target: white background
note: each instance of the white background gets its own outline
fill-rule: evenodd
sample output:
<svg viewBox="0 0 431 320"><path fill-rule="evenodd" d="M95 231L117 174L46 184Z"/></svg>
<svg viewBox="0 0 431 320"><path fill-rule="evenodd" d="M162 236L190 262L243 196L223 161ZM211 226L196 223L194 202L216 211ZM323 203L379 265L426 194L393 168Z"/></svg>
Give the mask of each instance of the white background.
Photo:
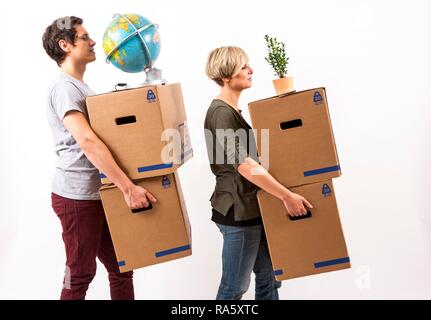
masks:
<svg viewBox="0 0 431 320"><path fill-rule="evenodd" d="M161 55L156 63L170 82L181 81L195 155L180 171L185 198L193 230L193 256L139 270L135 274L136 298L141 299L214 299L221 272L221 236L210 218L209 198L215 184L207 161L202 128L206 110L219 88L204 75L205 60L210 49L223 45L237 45L248 51L254 72L254 86L243 94L240 104L248 120L247 102L274 95L272 71L264 59L266 49L263 36L267 33L286 42L290 58L289 73L294 76L297 90L326 86L333 127L343 173L335 182L338 203L353 269L286 281L280 291L281 299L392 299L431 298L430 243L431 224L429 197L431 170L430 134L431 116L431 4L428 0L280 1L219 0L215 1L87 1L70 1L12 1L0 9L1 55L0 117L1 169L0 202L0 299L58 299L60 291L65 259L60 223L50 207L50 183L56 158L51 145L51 136L45 115L47 87L59 70L42 49L41 37L46 26L59 16L76 15L84 18L84 25L96 41L97 61L89 66L84 80L98 93L110 91L117 82L141 82L144 76L126 74L105 63L101 43L104 30L114 13L138 13L159 24L162 41ZM88 299L109 299L107 272L99 265L97 275L88 292ZM253 299L253 283L244 298Z"/></svg>

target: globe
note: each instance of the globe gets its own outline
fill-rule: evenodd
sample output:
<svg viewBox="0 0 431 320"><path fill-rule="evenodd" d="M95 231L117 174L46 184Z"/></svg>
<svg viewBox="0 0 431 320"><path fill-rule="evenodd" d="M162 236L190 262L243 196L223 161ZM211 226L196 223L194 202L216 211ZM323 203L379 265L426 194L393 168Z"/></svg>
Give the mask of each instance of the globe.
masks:
<svg viewBox="0 0 431 320"><path fill-rule="evenodd" d="M106 57L106 61L110 63L122 71L130 73L137 73L143 71L147 71L152 68L154 61L159 57L161 43L157 25L152 23L146 18L137 14L132 14L115 14L111 22L104 33L103 40L103 46Z"/></svg>

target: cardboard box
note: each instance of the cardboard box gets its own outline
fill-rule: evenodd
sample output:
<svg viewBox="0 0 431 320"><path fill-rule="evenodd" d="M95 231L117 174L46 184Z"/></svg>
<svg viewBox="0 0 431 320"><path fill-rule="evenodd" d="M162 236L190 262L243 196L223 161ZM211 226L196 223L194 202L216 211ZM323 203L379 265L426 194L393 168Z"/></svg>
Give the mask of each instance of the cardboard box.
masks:
<svg viewBox="0 0 431 320"><path fill-rule="evenodd" d="M277 280L283 280L343 269L350 268L350 261L341 225L332 180L306 185L296 188L291 188L290 190L303 196L315 207L310 210L311 216L293 221L287 213L282 201L265 192L260 190L257 196L262 216L270 253L275 275Z"/></svg>
<svg viewBox="0 0 431 320"><path fill-rule="evenodd" d="M136 184L142 186L152 193L159 200L149 210L141 211L132 210L128 207L120 190L112 185L101 187L100 192L101 198L109 227L120 270L123 272L188 256L192 253L191 242L191 229L177 173L135 181Z"/></svg>
<svg viewBox="0 0 431 320"><path fill-rule="evenodd" d="M325 90L324 87L270 98L250 103L249 110L253 128L259 130L255 133L261 162L277 180L288 187L302 185L322 181L340 176L341 172L330 120ZM262 139L261 129L269 129L269 144L264 144Z"/></svg>
<svg viewBox="0 0 431 320"><path fill-rule="evenodd" d="M90 124L94 131L108 147L119 165L131 180L138 179L172 173L182 164L192 157L193 151L191 146L180 83L172 84L147 86L139 88L119 91L93 96L87 98L87 106ZM101 172L102 183L110 183L109 179Z"/></svg>

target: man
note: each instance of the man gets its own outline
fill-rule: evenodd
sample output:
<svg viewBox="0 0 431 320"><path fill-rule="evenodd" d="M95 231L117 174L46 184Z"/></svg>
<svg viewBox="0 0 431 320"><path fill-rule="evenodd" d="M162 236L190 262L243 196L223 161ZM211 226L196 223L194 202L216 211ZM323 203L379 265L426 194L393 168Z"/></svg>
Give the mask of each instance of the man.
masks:
<svg viewBox="0 0 431 320"><path fill-rule="evenodd" d="M43 46L48 55L57 63L61 71L49 89L48 104L48 119L53 135L55 151L59 157L52 185L52 206L61 221L66 254L66 274L60 299L84 299L89 285L96 273L96 256L103 263L109 274L111 299L134 299L133 272L120 273L98 190L100 186L99 169L123 192L127 205L131 208L140 208L148 206L148 201L156 202L155 198L145 189L134 184L119 167L105 144L98 138L89 125L85 98L95 93L84 83L83 78L87 64L95 61L94 42L85 29L81 18L71 16L58 19L47 27L43 36Z"/></svg>

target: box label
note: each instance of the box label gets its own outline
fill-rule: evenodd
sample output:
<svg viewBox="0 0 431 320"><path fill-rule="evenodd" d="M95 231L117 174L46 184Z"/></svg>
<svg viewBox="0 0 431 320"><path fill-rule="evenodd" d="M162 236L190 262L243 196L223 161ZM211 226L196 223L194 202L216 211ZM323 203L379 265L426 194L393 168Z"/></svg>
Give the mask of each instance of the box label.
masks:
<svg viewBox="0 0 431 320"><path fill-rule="evenodd" d="M150 103L156 102L156 96L154 92L151 89L147 91L147 101Z"/></svg>
<svg viewBox="0 0 431 320"><path fill-rule="evenodd" d="M164 176L162 179L162 186L165 190L166 189L171 187L171 182L167 176Z"/></svg>
<svg viewBox="0 0 431 320"><path fill-rule="evenodd" d="M326 197L332 196L332 191L328 184L323 184L322 187L322 194L325 198Z"/></svg>
<svg viewBox="0 0 431 320"><path fill-rule="evenodd" d="M316 105L322 104L323 102L323 98L320 93L321 92L316 91L313 96L313 103Z"/></svg>

